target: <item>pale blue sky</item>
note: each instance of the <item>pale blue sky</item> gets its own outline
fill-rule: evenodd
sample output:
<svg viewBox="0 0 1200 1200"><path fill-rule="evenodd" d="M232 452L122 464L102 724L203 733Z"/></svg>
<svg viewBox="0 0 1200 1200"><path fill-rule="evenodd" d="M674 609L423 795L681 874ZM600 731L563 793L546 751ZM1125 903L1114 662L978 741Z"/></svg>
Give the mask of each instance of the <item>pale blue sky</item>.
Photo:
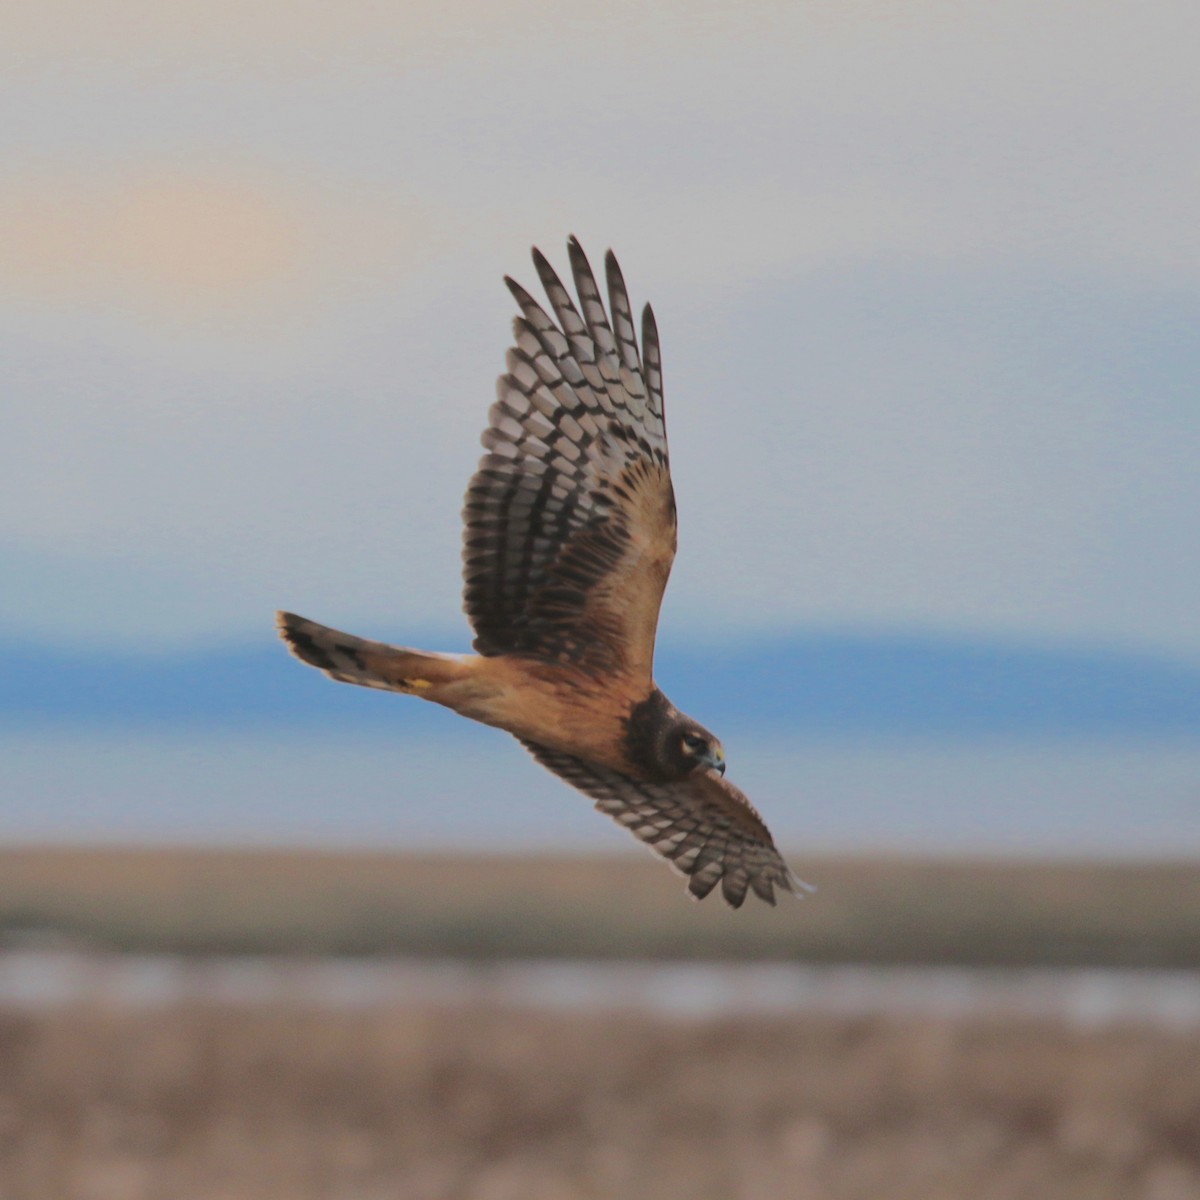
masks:
<svg viewBox="0 0 1200 1200"><path fill-rule="evenodd" d="M682 547L665 612L676 630L708 636L768 627L908 627L1140 646L1199 657L1200 237L1200 86L1194 64L1200 9L1188 2L852 3L644 4L230 4L42 2L11 5L0 65L0 103L21 117L0 127L0 374L6 431L0 442L0 630L33 639L161 646L255 637L278 605L367 632L459 625L459 506L508 336L511 304L499 276L532 277L526 252L536 240L561 264L566 233L577 232L595 258L615 246L636 299L653 299L663 334Z"/></svg>

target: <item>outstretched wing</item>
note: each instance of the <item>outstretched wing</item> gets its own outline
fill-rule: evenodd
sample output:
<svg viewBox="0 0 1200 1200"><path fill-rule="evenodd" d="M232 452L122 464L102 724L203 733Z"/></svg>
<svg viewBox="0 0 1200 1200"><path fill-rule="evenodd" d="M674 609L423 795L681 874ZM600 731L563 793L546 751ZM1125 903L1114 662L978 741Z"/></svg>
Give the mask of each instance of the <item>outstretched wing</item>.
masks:
<svg viewBox="0 0 1200 1200"><path fill-rule="evenodd" d="M539 763L596 801L596 808L617 820L689 879L688 889L695 898L702 899L720 882L723 899L733 908L740 908L749 889L768 904L775 904L774 887L793 893L811 889L790 871L776 848L766 826L743 793L712 771L674 782L654 783L638 780L571 755L522 739L522 743Z"/></svg>
<svg viewBox="0 0 1200 1200"><path fill-rule="evenodd" d="M612 326L584 252L573 237L568 248L580 307L536 248L532 256L558 323L514 280L505 279L522 312L514 321L515 339L482 442L487 450L466 494L464 547L465 609L476 631L475 650L484 655L513 654L572 664L597 673L619 672L649 683L660 603L676 548L675 507L668 466L658 334L649 305L642 314L642 359L625 285L614 255L607 253L606 269Z"/></svg>

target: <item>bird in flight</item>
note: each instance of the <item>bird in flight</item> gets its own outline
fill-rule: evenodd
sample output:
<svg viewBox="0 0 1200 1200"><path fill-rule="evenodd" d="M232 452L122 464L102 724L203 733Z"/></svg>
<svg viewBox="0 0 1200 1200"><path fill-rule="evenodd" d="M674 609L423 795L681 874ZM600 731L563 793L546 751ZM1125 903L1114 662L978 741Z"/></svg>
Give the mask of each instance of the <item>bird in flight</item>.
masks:
<svg viewBox="0 0 1200 1200"><path fill-rule="evenodd" d="M676 511L668 461L659 337L650 305L642 311L640 348L623 276L611 250L605 258L608 311L581 245L573 238L567 243L577 301L536 247L532 258L554 316L510 277L505 281L516 301L515 337L482 440L486 451L465 495L464 607L476 634L473 655L438 654L365 640L283 611L277 615L279 631L293 653L334 680L418 696L513 734L539 763L585 794L686 877L691 896L702 899L718 885L727 904L740 908L749 890L774 905L776 888L795 893L804 888L782 859L764 822L743 793L725 779L725 752L714 734L678 710L654 683L652 664L660 604L676 550Z"/></svg>

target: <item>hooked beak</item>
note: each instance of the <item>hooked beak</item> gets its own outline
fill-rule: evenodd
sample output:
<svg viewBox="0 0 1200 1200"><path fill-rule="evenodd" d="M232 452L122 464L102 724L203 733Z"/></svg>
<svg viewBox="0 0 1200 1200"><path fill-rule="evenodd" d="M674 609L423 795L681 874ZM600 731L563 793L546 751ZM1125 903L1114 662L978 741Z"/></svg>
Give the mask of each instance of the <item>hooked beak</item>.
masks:
<svg viewBox="0 0 1200 1200"><path fill-rule="evenodd" d="M721 746L717 745L712 747L711 752L705 757L705 763L724 777L726 767L726 762L724 752Z"/></svg>

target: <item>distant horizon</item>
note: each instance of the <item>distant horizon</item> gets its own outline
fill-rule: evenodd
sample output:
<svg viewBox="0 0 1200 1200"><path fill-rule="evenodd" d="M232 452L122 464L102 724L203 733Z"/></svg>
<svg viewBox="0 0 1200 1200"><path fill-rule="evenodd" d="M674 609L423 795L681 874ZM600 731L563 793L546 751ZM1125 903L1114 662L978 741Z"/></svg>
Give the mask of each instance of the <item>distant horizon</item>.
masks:
<svg viewBox="0 0 1200 1200"><path fill-rule="evenodd" d="M656 662L657 681L680 705L726 727L812 734L980 737L1111 736L1200 738L1200 664L1186 658L1048 639L871 629L793 628L790 633L743 634L715 644L704 638L661 637ZM455 729L438 709L368 690L335 685L297 664L273 637L221 641L180 651L74 648L3 636L0 630L0 723L11 728L54 723L138 727L178 724L298 727L313 723L371 729L402 724L411 731ZM446 648L429 630L411 635L409 644Z"/></svg>
<svg viewBox="0 0 1200 1200"><path fill-rule="evenodd" d="M661 640L656 676L668 695L723 736L733 779L762 811L780 844L814 852L1065 857L1197 857L1200 848L1200 667L1158 656L1002 638L809 631L714 644L702 638ZM0 640L0 837L11 843L368 846L437 851L634 851L622 829L592 812L590 802L538 767L511 738L409 697L334 684L295 660L267 633L259 644L233 641L171 655Z"/></svg>
<svg viewBox="0 0 1200 1200"><path fill-rule="evenodd" d="M942 623L918 620L811 619L797 620L777 616L738 623L727 618L698 614L685 617L669 611L663 615L657 635L657 652L672 652L703 645L754 647L785 641L819 639L904 642L1056 651L1071 654L1135 658L1200 668L1200 652L1189 645L1160 639L1105 636L1092 631L1072 635L1053 629L989 623ZM0 619L0 648L25 647L62 654L104 655L145 660L192 657L219 648L224 651L250 650L278 642L274 609L266 608L252 621L196 630L133 636L118 629L98 631L76 624L63 624L51 632L43 628ZM310 610L295 609L299 615L375 640L450 653L471 653L474 633L464 612L455 609L451 620L380 618L353 605L341 604Z"/></svg>

